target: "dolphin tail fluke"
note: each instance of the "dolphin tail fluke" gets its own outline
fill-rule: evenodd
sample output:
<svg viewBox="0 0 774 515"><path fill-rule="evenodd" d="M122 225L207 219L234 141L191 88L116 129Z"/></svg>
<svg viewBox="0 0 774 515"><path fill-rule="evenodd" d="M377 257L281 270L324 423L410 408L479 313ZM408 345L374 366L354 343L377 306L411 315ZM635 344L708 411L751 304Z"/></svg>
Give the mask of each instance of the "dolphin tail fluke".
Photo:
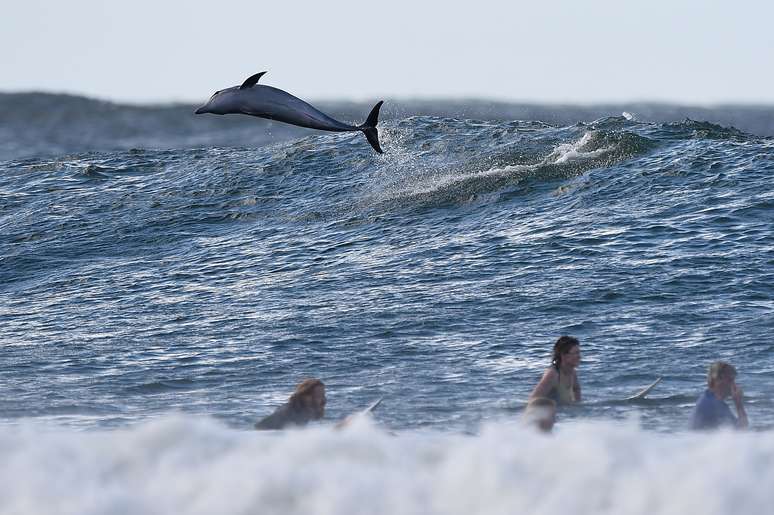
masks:
<svg viewBox="0 0 774 515"><path fill-rule="evenodd" d="M365 127L363 131L368 141L375 151L381 154L383 151L380 146L378 138L378 130L374 127Z"/></svg>
<svg viewBox="0 0 774 515"><path fill-rule="evenodd" d="M376 127L378 121L379 111L384 101L379 101L372 109L365 123L360 126L360 128L364 133L368 141L375 151L381 154L383 151L380 146L378 135L378 131Z"/></svg>

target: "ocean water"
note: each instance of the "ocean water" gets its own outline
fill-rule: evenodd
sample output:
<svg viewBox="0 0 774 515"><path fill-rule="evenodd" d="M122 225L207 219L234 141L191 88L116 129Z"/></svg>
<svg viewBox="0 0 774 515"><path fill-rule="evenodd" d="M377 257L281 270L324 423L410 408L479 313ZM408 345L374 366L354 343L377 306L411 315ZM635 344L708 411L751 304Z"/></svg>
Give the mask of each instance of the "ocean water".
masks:
<svg viewBox="0 0 774 515"><path fill-rule="evenodd" d="M774 139L703 121L653 122L628 114L569 124L430 116L388 116L379 126L384 155L375 155L361 134L294 133L246 144L240 125L230 145L219 130L197 136L129 137L120 117L73 121L80 131L68 132L70 118L3 125L0 189L0 411L0 513L560 513L572 505L574 513L766 513L774 499L770 491L774 450L774 350L769 338L774 326ZM519 426L521 408L549 361L553 340L570 333L582 341L583 404L561 411L554 436L537 435ZM693 402L704 386L707 365L718 358L737 365L753 430L745 433L692 434L685 431ZM300 379L320 376L328 387L327 423L287 433L259 434L250 430L255 421L283 402ZM337 432L330 424L384 396L374 417ZM665 378L645 401L622 401L658 376ZM92 126L93 150L84 150L77 136ZM127 144L106 148L111 133ZM166 111L156 127L163 134L170 115ZM280 131L279 125L256 125L256 131Z"/></svg>

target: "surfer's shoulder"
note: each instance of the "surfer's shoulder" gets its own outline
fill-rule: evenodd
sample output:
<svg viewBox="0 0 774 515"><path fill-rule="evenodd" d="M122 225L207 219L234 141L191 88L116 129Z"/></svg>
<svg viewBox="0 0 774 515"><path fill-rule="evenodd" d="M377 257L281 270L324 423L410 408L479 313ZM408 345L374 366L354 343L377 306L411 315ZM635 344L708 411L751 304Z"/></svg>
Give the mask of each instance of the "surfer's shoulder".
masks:
<svg viewBox="0 0 774 515"><path fill-rule="evenodd" d="M555 389L559 382L559 371L552 365L545 370L540 380L531 393L529 398L532 399L540 397L550 397L552 393Z"/></svg>
<svg viewBox="0 0 774 515"><path fill-rule="evenodd" d="M274 430L281 429L290 424L293 420L291 407L287 403L278 408L272 413L259 421L253 427L258 430Z"/></svg>

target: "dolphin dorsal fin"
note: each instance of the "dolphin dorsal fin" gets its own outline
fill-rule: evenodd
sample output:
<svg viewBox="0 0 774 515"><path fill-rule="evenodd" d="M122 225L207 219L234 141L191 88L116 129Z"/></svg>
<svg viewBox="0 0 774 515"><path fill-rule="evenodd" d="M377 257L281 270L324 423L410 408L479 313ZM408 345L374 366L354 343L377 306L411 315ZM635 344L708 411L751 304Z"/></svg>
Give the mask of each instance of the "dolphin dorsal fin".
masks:
<svg viewBox="0 0 774 515"><path fill-rule="evenodd" d="M268 72L264 71L253 75L247 78L240 87L239 90L250 88L256 85L260 78Z"/></svg>

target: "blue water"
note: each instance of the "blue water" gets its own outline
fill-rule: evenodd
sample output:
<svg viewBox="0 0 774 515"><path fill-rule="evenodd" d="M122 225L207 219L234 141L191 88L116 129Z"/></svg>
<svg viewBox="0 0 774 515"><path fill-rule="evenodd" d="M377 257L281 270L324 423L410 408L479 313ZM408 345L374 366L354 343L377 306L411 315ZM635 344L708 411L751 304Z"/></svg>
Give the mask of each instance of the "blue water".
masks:
<svg viewBox="0 0 774 515"><path fill-rule="evenodd" d="M772 448L774 357L770 336L774 325L774 140L703 122L649 123L628 116L555 127L538 121L482 121L434 117L406 117L379 124L384 155L374 154L362 135L309 133L299 139L253 147L203 146L192 148L105 150L9 159L0 162L0 418L0 448L33 450L42 441L47 453L15 455L30 471L68 450L85 464L71 478L100 481L124 459L118 450L92 471L86 464L96 449L139 445L141 470L155 467L154 448L174 462L177 444L207 463L239 450L276 464L244 430L287 398L296 383L308 376L322 377L328 387L327 420L337 420L383 395L373 428L346 444L326 433L293 434L277 445L308 448L311 454L341 444L356 462L366 441L376 441L375 454L417 452L420 464L410 465L421 478L436 455L456 459L468 443L474 456L509 441L503 429L518 413L549 361L552 342L566 333L581 339L583 358L579 371L585 403L559 413L559 427L616 463L640 440L644 457L626 462L637 474L648 468L645 449L702 454L709 447L713 463L732 450L746 453L739 467L767 471L753 449ZM761 440L700 440L689 445L682 434L710 362L720 358L737 365L751 421ZM122 504L114 497L93 512L147 512L147 505ZM621 401L660 375L665 379L644 402ZM409 510L384 507L385 513L450 513L455 510L418 503ZM382 442L384 430L398 435L417 430L445 436ZM704 513L725 513L736 490L728 489ZM651 507L630 509L608 497L603 500L621 513L673 513ZM462 481L450 464L440 494ZM686 472L680 464L659 462L659 468L677 477ZM463 504L460 513L501 513L497 509ZM623 481L614 467L599 472L603 482ZM498 477L523 477L502 463L492 472ZM304 509L286 499L275 506L278 513ZM140 492L162 514L166 509L153 492ZM387 474L400 474L402 464L380 462ZM358 500L348 500L336 508L355 513ZM594 441L594 422L610 442ZM595 504L577 513L608 513ZM200 504L181 512L208 512ZM324 489L323 499L340 498Z"/></svg>
<svg viewBox="0 0 774 515"><path fill-rule="evenodd" d="M90 426L113 426L175 410L212 415L244 428L284 398L304 376L322 377L329 387L329 415L339 417L379 396L387 397L379 416L390 428L432 427L471 430L483 419L507 415L521 405L548 362L552 342L561 333L581 338L584 358L580 373L588 406L571 415L615 417L641 411L648 426L681 429L711 360L723 358L737 365L756 426L769 427L774 421L770 399L774 360L768 336L774 326L773 141L702 122L651 124L616 117L560 128L536 122L495 122L417 117L386 123L380 132L387 154L374 155L360 134L318 135L262 148L206 148L96 152L2 162L1 277L3 297L1 339L3 343L1 418L58 417ZM658 376L665 376L652 400L639 406L614 403Z"/></svg>

